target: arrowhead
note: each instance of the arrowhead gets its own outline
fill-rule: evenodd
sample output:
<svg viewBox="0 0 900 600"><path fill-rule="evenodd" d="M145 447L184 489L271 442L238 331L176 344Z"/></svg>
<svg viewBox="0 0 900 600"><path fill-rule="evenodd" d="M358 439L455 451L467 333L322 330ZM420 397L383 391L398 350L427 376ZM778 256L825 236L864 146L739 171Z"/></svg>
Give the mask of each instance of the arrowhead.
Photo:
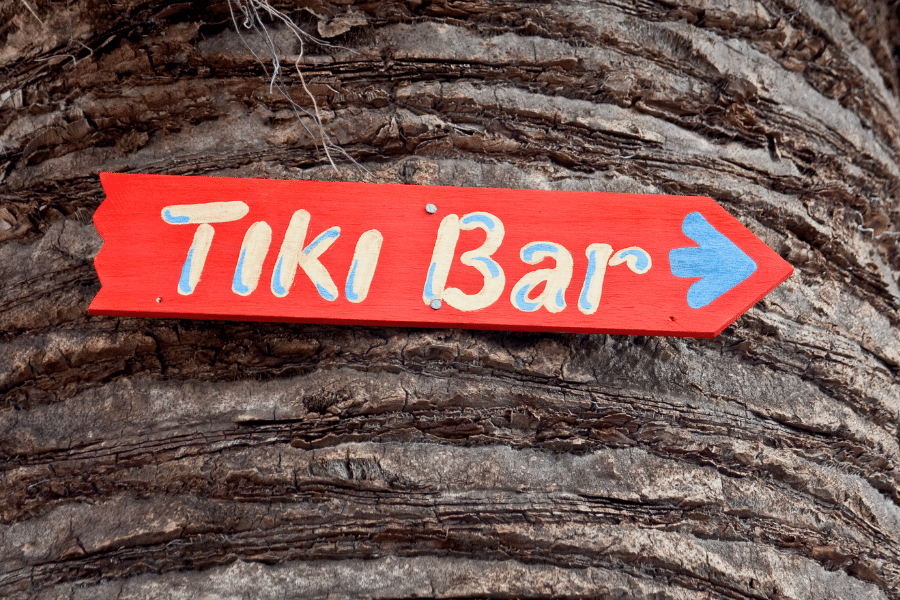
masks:
<svg viewBox="0 0 900 600"><path fill-rule="evenodd" d="M669 254L670 270L674 276L682 278L702 278L690 287L687 296L687 302L690 307L696 309L703 308L744 281L758 269L756 263L730 240L710 225L700 213L694 212L686 216L682 225L682 232L700 246L672 249Z"/></svg>

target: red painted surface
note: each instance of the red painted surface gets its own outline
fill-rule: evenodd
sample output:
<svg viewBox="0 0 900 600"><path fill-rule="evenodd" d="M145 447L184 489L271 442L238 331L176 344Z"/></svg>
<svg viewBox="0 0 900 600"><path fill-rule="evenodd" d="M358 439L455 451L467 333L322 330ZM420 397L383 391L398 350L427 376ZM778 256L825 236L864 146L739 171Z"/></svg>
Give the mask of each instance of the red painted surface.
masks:
<svg viewBox="0 0 900 600"><path fill-rule="evenodd" d="M391 326L435 327L713 337L793 273L788 264L710 198L701 197L370 184L123 174L100 174L107 197L93 218L105 244L94 262L103 287L90 306L90 314L143 317L198 318ZM462 216L475 211L494 214L505 226L505 237L493 257L505 272L506 282L500 298L487 308L466 313L445 304L436 311L423 301L423 291L441 219L451 213ZM670 270L669 251L698 245L681 231L686 215L697 212L757 263L756 272L702 308L690 308L685 297L696 279L675 277ZM340 226L340 237L321 256L321 262L341 292L335 301L323 300L308 276L299 269L287 297L275 297L270 286L275 262L292 215L302 208L311 214L305 245L329 227ZM534 266L522 262L519 249L534 241L556 242L568 249L574 260L573 276L565 294L567 308L555 314L547 311L523 312L512 305L509 293L522 276L534 270L554 267L552 258ZM242 200L249 208L248 214L236 221L213 224L215 231L201 279L190 296L176 292L185 259L198 226L167 224L160 215L165 206ZM652 268L642 276L622 265L607 268L599 308L589 316L577 310L588 264L584 248L593 243L610 244L614 251L638 245L652 257ZM232 291L232 282L245 232L258 220L271 226L271 242L256 290L243 297ZM377 228L384 240L367 299L353 304L345 298L344 285L360 234ZM478 229L461 232L447 283L471 295L482 287L483 278L474 268L460 264L460 253L480 247L486 234ZM425 212L428 202L437 206L436 214Z"/></svg>

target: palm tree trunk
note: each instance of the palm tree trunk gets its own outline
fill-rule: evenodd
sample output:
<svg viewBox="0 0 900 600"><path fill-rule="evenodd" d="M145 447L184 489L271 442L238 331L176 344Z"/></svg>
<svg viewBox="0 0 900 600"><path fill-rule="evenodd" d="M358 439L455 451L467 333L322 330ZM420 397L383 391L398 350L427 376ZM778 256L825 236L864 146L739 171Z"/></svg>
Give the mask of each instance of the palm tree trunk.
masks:
<svg viewBox="0 0 900 600"><path fill-rule="evenodd" d="M8 598L147 598L488 597L900 599L900 379L900 233L900 20L896 4L863 0L619 1L410 0L403 2L194 3L0 0L0 596ZM100 286L91 261L101 244L90 217L103 198L100 171L710 195L796 267L795 275L714 340L91 317L85 309Z"/></svg>

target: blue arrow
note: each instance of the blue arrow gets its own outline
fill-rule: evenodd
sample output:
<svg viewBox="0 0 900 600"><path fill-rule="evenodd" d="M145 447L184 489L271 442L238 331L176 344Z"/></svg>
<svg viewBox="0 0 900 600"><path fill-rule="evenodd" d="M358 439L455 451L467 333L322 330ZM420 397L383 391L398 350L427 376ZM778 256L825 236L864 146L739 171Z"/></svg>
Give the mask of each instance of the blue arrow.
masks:
<svg viewBox="0 0 900 600"><path fill-rule="evenodd" d="M669 254L670 268L673 275L682 278L702 278L689 287L687 297L688 306L695 309L704 307L745 280L757 270L757 264L730 240L711 226L699 212L693 212L686 216L682 225L682 232L700 246L672 249Z"/></svg>

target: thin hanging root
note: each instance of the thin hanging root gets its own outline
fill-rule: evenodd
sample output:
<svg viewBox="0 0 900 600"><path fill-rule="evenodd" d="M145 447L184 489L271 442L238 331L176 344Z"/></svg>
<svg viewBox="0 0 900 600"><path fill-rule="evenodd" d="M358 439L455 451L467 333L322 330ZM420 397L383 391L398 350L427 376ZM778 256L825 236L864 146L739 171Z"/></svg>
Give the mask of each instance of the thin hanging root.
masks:
<svg viewBox="0 0 900 600"><path fill-rule="evenodd" d="M37 19L42 26L45 25L43 21L38 15L35 11L26 0L22 0L22 2L30 13Z"/></svg>
<svg viewBox="0 0 900 600"><path fill-rule="evenodd" d="M301 44L301 51L295 64L295 68L300 80L302 87L311 101L314 109L316 122L320 124L320 130L322 137L323 148L329 161L336 170L335 166L329 150L330 141L327 137L323 127L321 125L321 116L319 112L318 106L314 96L308 88L305 82L302 72L299 67L299 62L302 57L303 48Z"/></svg>
<svg viewBox="0 0 900 600"><path fill-rule="evenodd" d="M317 101L307 85L299 64L304 55L306 40L318 45L333 48L343 48L328 43L302 30L287 15L271 6L267 0L227 0L235 29L244 44L264 70L267 76L270 76L266 64L256 53L242 34L235 11L235 6L239 9L243 17L241 25L246 29L253 29L263 40L271 57L272 71L269 81L270 94L275 89L288 101L298 120L310 136L315 140L321 140L322 148L330 164L335 171L340 174L340 170L334 161L331 152L336 151L340 153L369 176L374 177L372 173L360 164L344 150L331 141L324 128ZM300 47L299 53L294 65L303 89L313 106L313 113L302 107L293 100L281 81L282 70L276 45L264 23L260 11L283 22L298 40ZM313 120L318 131L318 136L308 128L301 118L300 112Z"/></svg>
<svg viewBox="0 0 900 600"><path fill-rule="evenodd" d="M885 236L890 237L900 236L900 231L884 231L876 236L874 228L869 228L864 226L864 216L860 211L854 210L860 221L860 224L856 225L858 230L865 233L872 233L873 239L878 240Z"/></svg>

